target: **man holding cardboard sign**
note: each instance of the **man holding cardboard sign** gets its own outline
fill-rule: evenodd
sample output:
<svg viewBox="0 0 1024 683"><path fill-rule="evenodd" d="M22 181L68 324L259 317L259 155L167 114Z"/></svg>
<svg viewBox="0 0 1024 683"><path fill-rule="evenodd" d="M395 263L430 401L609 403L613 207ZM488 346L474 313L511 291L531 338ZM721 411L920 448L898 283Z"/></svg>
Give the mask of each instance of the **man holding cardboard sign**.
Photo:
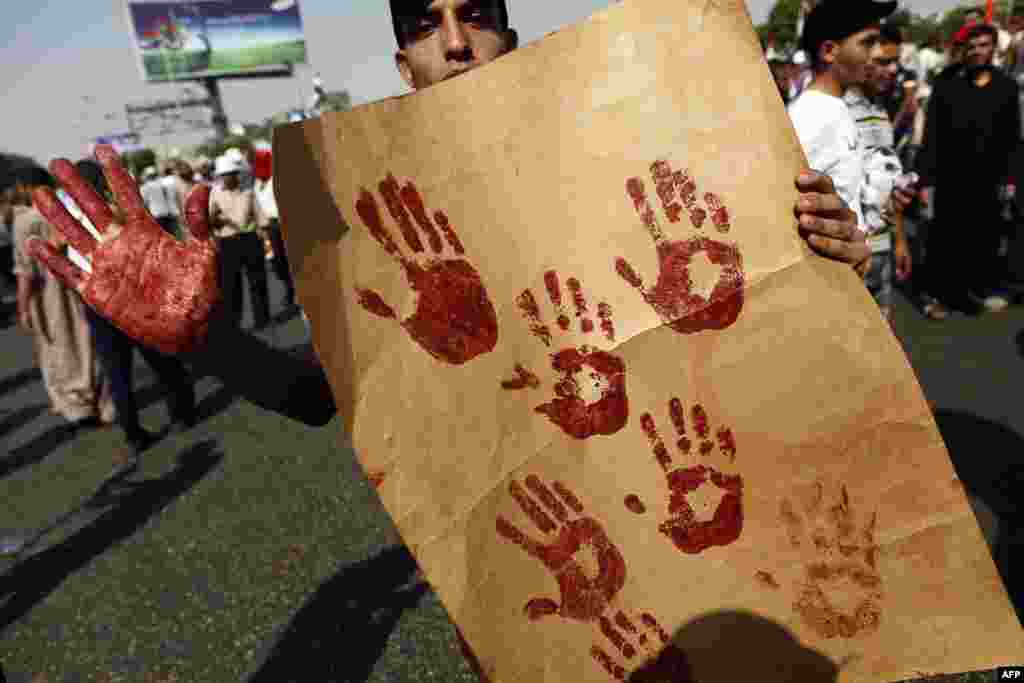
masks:
<svg viewBox="0 0 1024 683"><path fill-rule="evenodd" d="M137 206L131 222L110 231L124 236L95 245L45 195L37 198L40 208L78 240L93 260L101 262L100 276L90 278L39 243L34 254L54 272L78 286L88 304L136 338L168 353L199 351L192 359L260 406L311 424L325 424L333 415L330 390L321 371L271 351L259 341L225 327L207 341L217 291L215 285L217 250L194 236L207 234L205 210L207 190L197 186L191 195L186 212L193 236L183 244L159 241L148 232L149 216ZM415 91L445 81L494 60L517 46L517 33L510 28L505 0L391 0L393 28L399 49L395 56L399 72ZM801 233L812 248L826 256L861 267L869 262L870 252L847 204L836 194L831 178L808 170L795 180L800 194L793 207ZM124 270L137 249L166 250L168 257L160 261L162 289L142 285ZM96 152L114 186L122 185L119 196L125 205L134 207L133 190L125 182L116 155L99 145ZM53 164L55 174L67 188L81 187L72 168L59 161ZM251 373L253 354L260 356L261 374ZM203 287L196 287L196 277L176 277L172 274L192 273L203 278ZM134 312L144 308L151 313L141 317ZM386 304L376 310L388 316ZM100 219L107 226L113 221Z"/></svg>
<svg viewBox="0 0 1024 683"><path fill-rule="evenodd" d="M498 55L504 23L489 26L483 4L439 0L416 8L420 37L401 51L417 94L279 129L275 134L278 194L290 259L336 407L366 472L378 474L380 498L489 676L499 681L633 680L647 659L669 653L671 680L747 680L779 680L779 670L755 670L774 653L768 641L724 632L703 642L688 626L714 610L756 610L840 664L849 680L905 679L915 666L951 667L993 662L1020 645L1019 629L911 371L860 281L847 269L814 257L793 231L793 179L806 164L740 1L629 0L478 70L484 46ZM809 182L811 244L855 263L868 255L848 209L820 177ZM186 306L208 321L210 303L193 291L154 308L156 339L195 347L168 305ZM133 234L152 234L141 219L109 242L131 246ZM969 649L952 647L959 630L986 634Z"/></svg>

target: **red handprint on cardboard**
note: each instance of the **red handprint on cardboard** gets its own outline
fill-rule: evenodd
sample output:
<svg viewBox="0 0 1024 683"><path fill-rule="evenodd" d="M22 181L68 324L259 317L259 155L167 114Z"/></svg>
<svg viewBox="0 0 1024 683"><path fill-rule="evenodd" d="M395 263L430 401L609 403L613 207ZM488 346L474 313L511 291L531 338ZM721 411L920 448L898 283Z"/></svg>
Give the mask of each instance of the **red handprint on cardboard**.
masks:
<svg viewBox="0 0 1024 683"><path fill-rule="evenodd" d="M554 481L549 489L535 474L525 478L526 491L515 479L509 485L510 494L538 531L546 535L545 542L532 538L502 516L497 517L496 526L498 534L513 543L544 564L559 586L559 600L544 597L527 600L524 615L531 620L554 617L595 624L606 642L592 644L590 655L616 680L626 680L628 666L642 652L643 660L636 668L641 680L689 681L685 654L670 643L669 635L650 613L641 613L638 622L613 606L614 600L625 585L626 565L621 553L596 519L585 515L583 506L575 494L560 482ZM577 556L581 552L592 553L598 568L596 577L588 576ZM654 642L646 632L656 635Z"/></svg>
<svg viewBox="0 0 1024 683"><path fill-rule="evenodd" d="M722 427L716 431L717 449L712 441L708 417L702 406L695 403L690 412L690 419L695 436L699 439L696 449L688 434L685 411L679 398L669 400L668 412L677 434L676 447L681 457L688 461L686 466L677 467L669 454L650 413L641 415L641 426L651 445L656 461L665 473L668 490L668 519L659 525L659 531L670 539L679 550L688 554L698 554L712 547L729 545L739 538L743 525L743 479L737 474L727 474L722 470L736 459L736 444L730 428ZM637 495L630 495L625 498L626 507L639 515L647 510Z"/></svg>
<svg viewBox="0 0 1024 683"><path fill-rule="evenodd" d="M882 579L878 571L877 560L879 549L875 537L877 513L861 517L862 525L858 527L858 520L845 485L840 485L836 501L830 505L825 502L825 488L823 482L816 482L812 494L802 507L788 499L782 501L780 508L781 520L786 527L793 547L807 550L814 557L805 566L805 581L798 588L794 608L805 624L823 638L853 638L859 634L875 632L881 624Z"/></svg>
<svg viewBox="0 0 1024 683"><path fill-rule="evenodd" d="M578 439L585 439L595 435L611 435L622 429L628 419L628 403L625 384L625 363L619 356L586 345L565 347L551 355L551 367L560 377L554 385L554 398L536 407L536 412L543 414L566 433ZM552 344L552 330L542 319L537 300L531 290L527 289L517 299L518 306L529 326L532 334L546 346ZM580 331L584 335L595 335L595 326L581 283L574 277L565 282L571 294ZM561 284L556 271L549 271L544 276L545 284L559 330L564 334L570 331L571 322L563 304ZM535 374L518 363L515 367L518 378L502 382L502 388L512 390L540 387L540 381ZM598 326L607 340L613 341L615 335L611 307L602 301L597 307Z"/></svg>
<svg viewBox="0 0 1024 683"><path fill-rule="evenodd" d="M401 264L411 288L417 295L416 311L400 323L414 341L438 360L456 365L465 363L495 347L498 337L496 312L476 269L464 257L464 247L444 212L435 210L432 221L415 186L411 181L401 188L393 175L380 182L378 189L393 220L398 225L412 257L401 250L384 224L376 199L372 193L363 188L356 204L357 213L372 235L386 252ZM397 314L378 293L365 289L358 289L360 304L373 315L397 320ZM422 231L431 250L428 255L420 235ZM440 233L452 253L446 254Z"/></svg>
<svg viewBox="0 0 1024 683"><path fill-rule="evenodd" d="M667 240L649 200L644 182L638 176L626 180L626 192L655 243L659 265L659 272L656 284L648 288L632 266L623 258L617 258L615 266L620 276L636 289L668 326L680 333L693 333L703 330L727 328L736 321L743 307L744 295L744 274L741 257L737 245L699 235L683 240ZM672 223L679 223L681 214L685 209L694 228L701 231L710 212L711 221L719 234L727 234L731 228L730 214L718 196L709 192L704 194L703 201L708 210L701 207L697 195L696 183L687 170L674 171L667 161L658 160L651 165L652 180L666 217ZM707 296L696 291L691 271L694 258L701 255L719 270L718 278Z"/></svg>

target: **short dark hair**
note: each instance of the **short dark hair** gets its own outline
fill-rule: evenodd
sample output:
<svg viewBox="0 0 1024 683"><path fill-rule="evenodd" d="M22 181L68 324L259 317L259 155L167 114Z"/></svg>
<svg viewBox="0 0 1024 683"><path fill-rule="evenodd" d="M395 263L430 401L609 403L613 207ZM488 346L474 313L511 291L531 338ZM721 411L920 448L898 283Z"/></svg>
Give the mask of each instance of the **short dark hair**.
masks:
<svg viewBox="0 0 1024 683"><path fill-rule="evenodd" d="M50 173L41 167L32 165L20 167L15 169L12 175L14 184L21 184L30 187L43 186L51 188L56 188L56 181Z"/></svg>
<svg viewBox="0 0 1024 683"><path fill-rule="evenodd" d="M991 24L983 23L979 23L970 28L965 39L968 41L981 36L986 36L991 37L995 42L997 39L997 30Z"/></svg>
<svg viewBox="0 0 1024 683"><path fill-rule="evenodd" d="M414 38L418 32L418 22L431 0L390 0L390 8L393 27L396 41L400 49L404 49ZM503 32L508 29L509 24L506 0L475 0L487 5L492 13L492 20L496 30Z"/></svg>
<svg viewBox="0 0 1024 683"><path fill-rule="evenodd" d="M111 195L110 189L99 163L91 158L86 158L79 161L75 164L76 169L83 179L85 179L101 197L109 200Z"/></svg>
<svg viewBox="0 0 1024 683"><path fill-rule="evenodd" d="M892 45L890 44L900 45L904 42L903 33L899 27L888 23L883 23L880 30L879 42L884 45Z"/></svg>

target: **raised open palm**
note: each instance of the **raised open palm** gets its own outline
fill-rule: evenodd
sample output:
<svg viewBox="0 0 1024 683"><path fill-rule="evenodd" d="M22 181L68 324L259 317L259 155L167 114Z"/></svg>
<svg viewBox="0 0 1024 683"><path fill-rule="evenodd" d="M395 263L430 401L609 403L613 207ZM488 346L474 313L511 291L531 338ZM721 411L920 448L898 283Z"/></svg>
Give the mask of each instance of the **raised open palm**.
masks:
<svg viewBox="0 0 1024 683"><path fill-rule="evenodd" d="M51 162L50 170L100 233L99 242L72 216L49 188L38 189L32 197L37 208L93 266L90 274L71 263L45 240L30 240L27 251L68 286L74 288L89 306L137 341L171 355L193 350L204 344L213 310L220 300L216 247L210 236L208 220L209 186L199 185L189 194L184 211L191 236L181 243L163 230L147 210L134 180L122 166L115 151L109 145L99 145L94 151L116 200L119 216L65 158Z"/></svg>

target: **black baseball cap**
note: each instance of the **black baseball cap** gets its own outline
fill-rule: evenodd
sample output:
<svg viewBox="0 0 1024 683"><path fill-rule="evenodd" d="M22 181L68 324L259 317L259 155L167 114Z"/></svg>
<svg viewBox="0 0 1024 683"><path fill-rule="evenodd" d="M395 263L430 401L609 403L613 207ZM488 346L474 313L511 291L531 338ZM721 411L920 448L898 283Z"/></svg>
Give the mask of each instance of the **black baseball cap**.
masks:
<svg viewBox="0 0 1024 683"><path fill-rule="evenodd" d="M819 48L826 41L840 41L880 21L895 11L898 5L897 0L882 2L874 0L821 0L811 11L806 18L800 45L812 61L816 61Z"/></svg>

